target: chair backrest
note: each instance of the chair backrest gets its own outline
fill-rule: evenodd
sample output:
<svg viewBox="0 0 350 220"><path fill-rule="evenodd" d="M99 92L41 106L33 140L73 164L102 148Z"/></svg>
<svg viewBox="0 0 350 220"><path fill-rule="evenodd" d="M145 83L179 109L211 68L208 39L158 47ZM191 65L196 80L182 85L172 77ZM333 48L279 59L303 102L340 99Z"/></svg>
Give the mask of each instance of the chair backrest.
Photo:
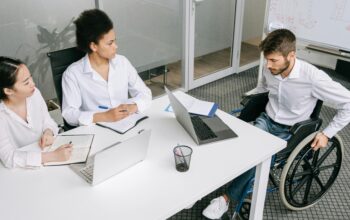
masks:
<svg viewBox="0 0 350 220"><path fill-rule="evenodd" d="M62 86L61 84L62 76L64 72L70 64L77 61L82 58L85 54L86 53L80 50L76 48L78 47L72 47L74 48L69 48L61 50L51 52L47 53L48 58L49 57L50 61L53 79L57 97L59 102L60 106L62 106Z"/></svg>
<svg viewBox="0 0 350 220"><path fill-rule="evenodd" d="M315 119L320 117L319 116L323 103L323 102L322 100L318 100L310 117L311 119Z"/></svg>

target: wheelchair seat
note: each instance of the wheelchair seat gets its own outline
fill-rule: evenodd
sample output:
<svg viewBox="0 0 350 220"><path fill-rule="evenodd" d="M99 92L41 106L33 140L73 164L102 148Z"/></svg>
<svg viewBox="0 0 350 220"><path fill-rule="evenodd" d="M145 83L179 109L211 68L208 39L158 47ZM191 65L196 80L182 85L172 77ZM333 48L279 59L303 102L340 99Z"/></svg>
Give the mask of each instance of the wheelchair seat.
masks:
<svg viewBox="0 0 350 220"><path fill-rule="evenodd" d="M276 154L274 164L270 172L270 180L276 189L267 189L271 191L279 190L280 196L283 203L289 210L302 210L310 207L314 205L323 197L333 184L339 172L343 156L343 146L341 138L336 135L330 139L327 147L313 151L310 145L322 124L322 120L319 116L323 102L318 100L312 113L310 119L297 123L290 128L291 137L287 142L287 147ZM244 97L241 103L244 106L238 118L247 122L253 122L265 109L268 99L268 93L261 93ZM242 219L249 219L249 205L243 197L236 210ZM252 192L247 185L247 191Z"/></svg>

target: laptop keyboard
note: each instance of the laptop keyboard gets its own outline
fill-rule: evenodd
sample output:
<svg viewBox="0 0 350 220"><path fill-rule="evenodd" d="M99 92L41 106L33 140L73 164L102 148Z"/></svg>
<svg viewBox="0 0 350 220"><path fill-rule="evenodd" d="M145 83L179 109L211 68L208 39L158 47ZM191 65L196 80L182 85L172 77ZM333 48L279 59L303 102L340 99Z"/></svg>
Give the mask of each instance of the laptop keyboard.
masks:
<svg viewBox="0 0 350 220"><path fill-rule="evenodd" d="M86 177L89 182L92 182L93 174L93 164L89 164L87 165L80 170L80 173Z"/></svg>
<svg viewBox="0 0 350 220"><path fill-rule="evenodd" d="M200 140L206 140L214 138L218 137L217 136L205 122L198 116L191 116L191 120L193 124L195 131L197 135Z"/></svg>

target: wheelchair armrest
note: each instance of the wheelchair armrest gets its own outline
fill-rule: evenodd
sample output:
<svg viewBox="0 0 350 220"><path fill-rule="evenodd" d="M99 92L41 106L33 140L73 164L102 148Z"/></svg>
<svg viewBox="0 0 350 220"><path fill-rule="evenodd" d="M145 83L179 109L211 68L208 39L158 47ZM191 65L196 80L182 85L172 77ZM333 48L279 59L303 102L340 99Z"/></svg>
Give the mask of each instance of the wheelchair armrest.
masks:
<svg viewBox="0 0 350 220"><path fill-rule="evenodd" d="M245 96L243 96L243 98L241 102L239 103L243 106L245 106L250 102L258 102L265 101L263 100L267 97L268 99L268 92L263 92L265 93L258 93Z"/></svg>
<svg viewBox="0 0 350 220"><path fill-rule="evenodd" d="M305 132L305 130L309 130L311 131L307 133L310 133L318 130L322 124L322 119L318 118L313 118L311 119L305 120L297 123L293 125L290 129L290 133L293 135L294 135L300 132Z"/></svg>
<svg viewBox="0 0 350 220"><path fill-rule="evenodd" d="M241 103L244 107L241 112L239 118L244 121L249 122L253 121L259 116L261 112L265 111L266 104L268 103L268 92L264 93L255 94L244 97Z"/></svg>
<svg viewBox="0 0 350 220"><path fill-rule="evenodd" d="M290 128L290 132L292 135L290 139L289 139L287 143L287 147L281 151L277 153L276 162L279 162L284 160L287 159L290 154L301 141L305 139L307 136L316 131L321 127L322 123L322 119L318 118L313 118L297 123Z"/></svg>

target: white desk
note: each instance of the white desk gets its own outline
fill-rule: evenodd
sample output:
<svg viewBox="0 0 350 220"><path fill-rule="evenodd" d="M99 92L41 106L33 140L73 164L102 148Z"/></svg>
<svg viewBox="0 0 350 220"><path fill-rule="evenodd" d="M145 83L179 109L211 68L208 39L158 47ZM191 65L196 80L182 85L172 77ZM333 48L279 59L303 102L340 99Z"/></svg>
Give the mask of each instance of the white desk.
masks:
<svg viewBox="0 0 350 220"><path fill-rule="evenodd" d="M166 219L230 181L253 166L258 165L256 181L253 197L252 219L262 219L265 196L270 160L271 156L286 146L286 142L235 118L221 111L216 112L240 137L203 146L197 146L177 121L172 113L163 111L168 104L168 98L164 96L153 101L151 109L147 113L150 118L142 122L135 128L123 136L109 130L97 126L81 127L70 131L69 133L95 133L92 152L103 148L116 141L129 137L142 128L152 128L152 133L148 155L144 161L99 185L93 188L66 166L44 167L38 170L25 170L19 169L9 170L0 165L0 218L8 220L48 220L66 220L75 219L94 220L98 219L111 220L149 220ZM189 171L182 173L176 171L174 161L172 149L177 143L189 145L193 148L193 153Z"/></svg>

